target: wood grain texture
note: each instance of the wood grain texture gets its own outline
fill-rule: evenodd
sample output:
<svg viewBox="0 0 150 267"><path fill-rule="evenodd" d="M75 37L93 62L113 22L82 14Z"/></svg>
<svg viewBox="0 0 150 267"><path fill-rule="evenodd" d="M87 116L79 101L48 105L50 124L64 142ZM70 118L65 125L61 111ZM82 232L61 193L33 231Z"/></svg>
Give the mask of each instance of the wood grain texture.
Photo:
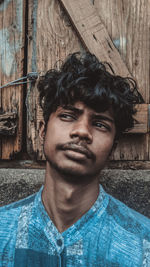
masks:
<svg viewBox="0 0 150 267"><path fill-rule="evenodd" d="M10 0L8 1L2 1L0 4L0 77L1 85L16 79L23 76L23 70L24 48L24 36L25 0ZM0 90L1 104L1 110L5 112L14 112L18 113L17 131L17 135L14 137L5 137L1 138L1 159L7 159L12 158L14 154L18 153L21 149L22 135L22 108L23 102L22 95L22 86L9 86L11 87L4 88Z"/></svg>
<svg viewBox="0 0 150 267"><path fill-rule="evenodd" d="M150 77L149 73L150 69L150 51L149 47L150 43L150 0L106 0L98 1L100 0L95 0L94 5L101 19L105 25L108 32L114 44L120 53L130 72L136 80L138 84L139 89L146 103L149 103L150 97L149 91Z"/></svg>
<svg viewBox="0 0 150 267"><path fill-rule="evenodd" d="M137 82L140 91L146 103L149 103L150 91L150 51L149 47L150 41L150 0L106 0L98 1L100 0L95 0L94 5L111 38L114 44L120 53L122 58L126 64L128 69ZM112 158L118 160L136 160L137 158L141 160L146 160L150 159L150 148L149 150L150 143L149 138L149 134L141 136L135 135L123 138L120 142Z"/></svg>
<svg viewBox="0 0 150 267"><path fill-rule="evenodd" d="M29 3L29 23L28 46L28 72L33 71L37 71L43 73L45 73L48 69L53 68L56 62L58 67L60 66L62 60L64 60L68 54L76 51L83 50L83 48L80 41L76 35L70 22L64 11L57 0L35 0ZM44 159L42 146L39 139L39 132L40 122L42 119L42 112L38 104L38 95L36 85L28 89L28 100L27 119L28 123L27 128L27 146L28 152L33 158Z"/></svg>
<svg viewBox="0 0 150 267"><path fill-rule="evenodd" d="M8 113L0 114L0 136L12 136L16 135L17 125L17 114L13 112L6 112Z"/></svg>
<svg viewBox="0 0 150 267"><path fill-rule="evenodd" d="M149 127L148 123L149 117L148 119L149 115L149 105L147 104L141 104L136 106L137 112L135 116L134 115L135 121L134 128L133 128L128 132L131 133L140 134L144 134L149 133Z"/></svg>
<svg viewBox="0 0 150 267"><path fill-rule="evenodd" d="M96 55L101 61L105 61L110 63L115 72L116 73L123 76L131 76L128 70L126 65L123 61L118 51L114 45L109 35L105 26L102 22L95 8L89 0L80 0L76 1L70 0L60 0L72 22L75 28L84 44L90 52Z"/></svg>
<svg viewBox="0 0 150 267"><path fill-rule="evenodd" d="M84 44L86 49L88 48L91 52L98 53L98 57L102 60L106 60L111 62L116 72L124 76L129 75L128 68L138 82L141 93L147 103L149 103L149 57L148 42L149 38L148 7L148 2L145 0L124 1L110 0L95 1L85 0L81 1L59 0L44 1L40 0L35 0L29 3L29 16L28 55L28 71L33 71L44 72L50 68L52 68L57 60L63 60L68 53L84 49L82 45L73 29L70 22L64 12L59 3L67 4L64 8L68 10L75 27ZM42 118L42 112L38 105L37 89L35 85L28 89L28 122L27 131L28 139L27 141L29 154L38 159L44 159L42 147L38 136L39 132L40 122ZM112 160L148 160L149 149L148 140L148 135L139 134L137 135L130 134L124 136L118 145L116 151L111 155ZM147 108L137 114L142 124L136 125L136 131L140 133L142 128L142 133L146 132L147 123L146 119L148 116ZM94 2L94 10L91 3ZM116 49L120 52L120 57ZM56 64L60 66L60 61ZM98 45L102 48L99 50Z"/></svg>
<svg viewBox="0 0 150 267"><path fill-rule="evenodd" d="M112 154L110 158L112 160L147 160L148 158L148 136L143 134L136 135L136 136L133 134L125 134L119 141L119 142L116 149Z"/></svg>

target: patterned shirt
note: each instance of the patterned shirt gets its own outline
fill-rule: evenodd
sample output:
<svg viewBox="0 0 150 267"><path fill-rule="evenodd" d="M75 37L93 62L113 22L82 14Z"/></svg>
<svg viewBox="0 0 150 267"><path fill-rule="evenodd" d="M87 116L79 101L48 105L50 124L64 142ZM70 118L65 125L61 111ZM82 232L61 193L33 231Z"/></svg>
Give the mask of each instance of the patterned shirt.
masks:
<svg viewBox="0 0 150 267"><path fill-rule="evenodd" d="M73 267L95 267L99 266L106 267L133 267L150 266L150 220L142 215L131 209L105 192L100 185L100 193L94 205L74 224L62 233L59 232L49 217L42 203L41 197L42 187L39 192L22 200L0 208L0 267L58 267L62 266Z"/></svg>

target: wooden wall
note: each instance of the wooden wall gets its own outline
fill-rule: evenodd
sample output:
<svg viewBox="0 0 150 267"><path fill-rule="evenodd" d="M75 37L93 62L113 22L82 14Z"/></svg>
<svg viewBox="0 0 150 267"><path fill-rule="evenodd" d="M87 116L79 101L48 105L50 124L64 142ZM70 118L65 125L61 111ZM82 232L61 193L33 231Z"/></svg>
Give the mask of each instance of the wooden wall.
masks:
<svg viewBox="0 0 150 267"><path fill-rule="evenodd" d="M24 51L25 25L25 0L5 0L0 2L0 86L1 86L22 76L23 76ZM23 90L21 85L19 86L11 86L0 89L0 113L3 114L12 113L10 114L17 113L17 130L15 136L10 136L5 133L0 136L0 158L7 159L11 158L21 150L22 138L22 119L23 97Z"/></svg>
<svg viewBox="0 0 150 267"><path fill-rule="evenodd" d="M118 74L131 75L137 80L140 91L144 99L146 104L142 110L141 122L145 124L146 130L142 133L124 135L117 148L112 156L112 160L131 161L149 161L150 156L149 147L150 145L148 129L148 117L150 77L150 51L149 47L150 41L150 0L79 0L75 1L71 0L34 0L28 1L28 8L26 9L28 21L28 29L24 32L25 24L25 13L24 15L26 0L4 0L0 5L0 55L1 83L2 85L8 81L23 75L24 41L26 36L28 45L27 52L25 56L27 60L27 72L35 72L43 73L49 69L54 67L56 60L58 68L61 61L70 53L77 51L89 50L94 53L102 60L110 61ZM41 145L38 137L40 121L42 118L42 112L38 105L38 98L36 84L31 86L27 85L27 133L26 137L27 145L27 150L30 157L39 160L44 159ZM17 111L19 115L18 126L18 131L16 137L5 137L1 136L1 158L5 159L10 157L12 153L20 151L22 131L21 120L22 122L22 86L6 88L0 91L1 95L1 104L3 111L13 110L18 102ZM6 10L11 15L9 19L6 15ZM6 73L5 67L11 71ZM9 31L9 37L6 36ZM19 26L13 27L17 24Z"/></svg>

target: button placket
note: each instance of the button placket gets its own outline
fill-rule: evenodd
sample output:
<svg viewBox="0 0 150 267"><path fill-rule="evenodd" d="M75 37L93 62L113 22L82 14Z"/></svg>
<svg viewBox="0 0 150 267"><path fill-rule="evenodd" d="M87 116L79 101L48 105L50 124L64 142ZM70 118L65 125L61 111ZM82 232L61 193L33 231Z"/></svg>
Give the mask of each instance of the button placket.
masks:
<svg viewBox="0 0 150 267"><path fill-rule="evenodd" d="M59 247L61 247L63 245L63 241L61 239L57 239L57 241L56 242Z"/></svg>
<svg viewBox="0 0 150 267"><path fill-rule="evenodd" d="M60 255L61 254L64 248L64 242L62 238L58 238L56 241L56 245L57 251Z"/></svg>

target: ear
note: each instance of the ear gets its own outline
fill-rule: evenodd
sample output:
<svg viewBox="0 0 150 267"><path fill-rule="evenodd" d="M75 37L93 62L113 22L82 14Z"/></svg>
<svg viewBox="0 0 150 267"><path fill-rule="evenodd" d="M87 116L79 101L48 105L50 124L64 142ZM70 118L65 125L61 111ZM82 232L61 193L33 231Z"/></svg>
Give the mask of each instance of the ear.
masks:
<svg viewBox="0 0 150 267"><path fill-rule="evenodd" d="M45 138L45 123L42 119L42 121L40 121L39 130L39 136L42 143L43 143L43 142Z"/></svg>

